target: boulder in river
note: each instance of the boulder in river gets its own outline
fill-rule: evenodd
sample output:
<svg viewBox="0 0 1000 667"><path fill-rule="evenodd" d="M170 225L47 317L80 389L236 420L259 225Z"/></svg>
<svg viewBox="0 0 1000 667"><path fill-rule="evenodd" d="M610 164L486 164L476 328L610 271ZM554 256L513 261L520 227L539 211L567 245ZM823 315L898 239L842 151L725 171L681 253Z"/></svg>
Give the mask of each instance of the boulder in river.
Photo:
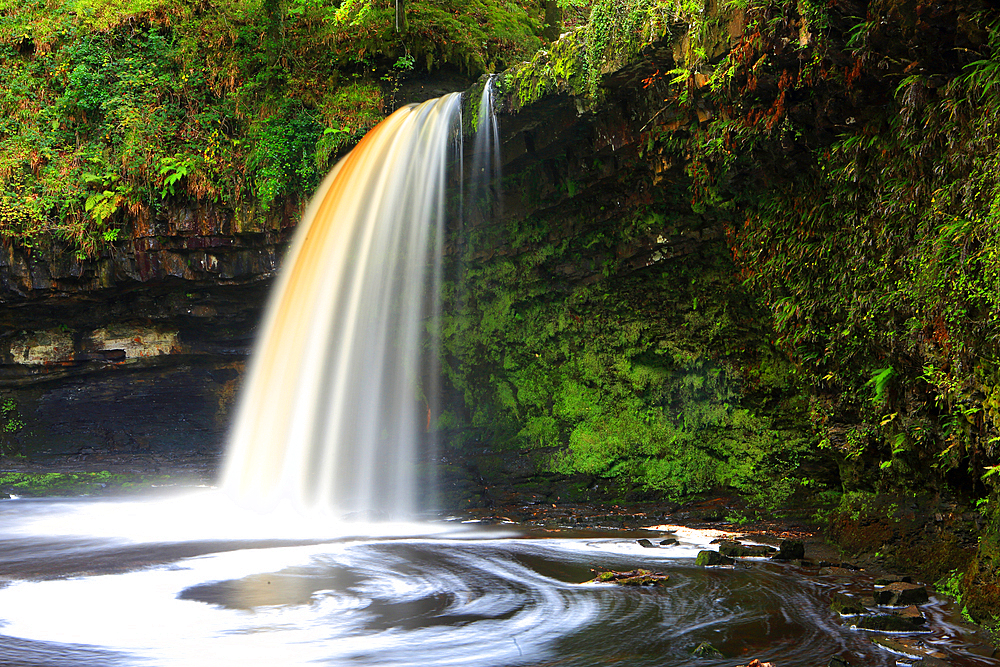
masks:
<svg viewBox="0 0 1000 667"><path fill-rule="evenodd" d="M771 558L774 560L788 561L805 558L805 552L803 541L786 539L780 543L778 551Z"/></svg>
<svg viewBox="0 0 1000 667"><path fill-rule="evenodd" d="M698 553L696 560L696 565L703 566L730 565L734 564L734 559L723 555L718 552L709 550L703 550Z"/></svg>
<svg viewBox="0 0 1000 667"><path fill-rule="evenodd" d="M658 573L642 569L621 572L615 571L611 571L601 572L593 579L589 583L612 583L624 586L659 586L665 584L669 578L669 575Z"/></svg>
<svg viewBox="0 0 1000 667"><path fill-rule="evenodd" d="M892 614L874 614L861 616L855 621L854 626L860 629L887 632L912 632L918 629L920 624L915 622L911 619Z"/></svg>
<svg viewBox="0 0 1000 667"><path fill-rule="evenodd" d="M923 614L916 605L911 605L901 610L897 613L900 617L909 619L912 622L919 625L924 623L926 619Z"/></svg>
<svg viewBox="0 0 1000 667"><path fill-rule="evenodd" d="M832 610L842 615L860 615L864 614L868 611L861 600L844 593L835 593L831 605Z"/></svg>
<svg viewBox="0 0 1000 667"><path fill-rule="evenodd" d="M905 606L927 602L929 598L926 588L921 585L899 581L891 583L874 592L874 597L876 604L884 606Z"/></svg>
<svg viewBox="0 0 1000 667"><path fill-rule="evenodd" d="M738 541L732 540L724 540L719 543L718 549L720 554L730 557L762 557L776 551L773 547L762 545L745 545Z"/></svg>
<svg viewBox="0 0 1000 667"><path fill-rule="evenodd" d="M657 548L657 546L653 544L650 540L645 538L637 539L637 543L641 546L645 548Z"/></svg>
<svg viewBox="0 0 1000 667"><path fill-rule="evenodd" d="M879 636L871 636L870 641L896 654L918 659L922 661L931 660L940 660L946 657L944 653L918 639L903 637ZM921 665L926 665L926 662L921 662Z"/></svg>

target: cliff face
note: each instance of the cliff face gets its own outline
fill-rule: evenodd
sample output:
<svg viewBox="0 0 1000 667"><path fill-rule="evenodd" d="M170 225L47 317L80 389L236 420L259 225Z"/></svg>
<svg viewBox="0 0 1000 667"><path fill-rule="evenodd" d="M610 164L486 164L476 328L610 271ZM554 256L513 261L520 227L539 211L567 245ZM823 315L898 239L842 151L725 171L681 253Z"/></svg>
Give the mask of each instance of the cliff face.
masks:
<svg viewBox="0 0 1000 667"><path fill-rule="evenodd" d="M682 16L654 2L596 3L589 24L501 76L507 195L489 208L494 227L472 228L444 330L447 372L455 398L440 424L458 446L492 445L477 465L484 480L560 481L549 499L640 492L672 497L717 486L736 488L764 503L846 493L833 517L841 536L865 533L849 519L880 523L890 564L962 575L966 605L976 617L988 619L996 610L996 550L990 531L976 545L975 522L995 521L997 308L997 201L995 83L998 42L994 9L974 3L778 3L706 8L704 16ZM921 494L929 492L978 500L983 517L953 512L956 532L926 529L927 548L898 547L915 537L906 511L875 502L878 493ZM533 461L528 470L501 454L505 448ZM512 490L502 484L485 490L487 502Z"/></svg>
<svg viewBox="0 0 1000 667"><path fill-rule="evenodd" d="M4 416L5 424L22 423L24 427L8 430L3 445L6 454L61 455L127 456L161 449L218 453L223 440L229 411L269 285L294 220L291 214L276 218L272 232L236 235L224 212L209 206L169 209L162 218L133 220L130 239L117 243L96 259L81 258L58 244L28 250L9 245L0 256L0 331L0 386L11 408Z"/></svg>

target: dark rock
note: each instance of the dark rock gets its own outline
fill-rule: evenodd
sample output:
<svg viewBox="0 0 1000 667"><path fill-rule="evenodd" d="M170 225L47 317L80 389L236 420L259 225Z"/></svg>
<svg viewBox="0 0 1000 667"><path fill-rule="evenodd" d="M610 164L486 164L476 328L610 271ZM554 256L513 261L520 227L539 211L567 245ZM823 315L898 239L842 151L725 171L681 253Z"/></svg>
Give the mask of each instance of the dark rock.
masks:
<svg viewBox="0 0 1000 667"><path fill-rule="evenodd" d="M770 553L774 552L775 548L762 545L745 545L736 541L723 541L719 543L719 552L725 556L734 557L759 557L766 556Z"/></svg>
<svg viewBox="0 0 1000 667"><path fill-rule="evenodd" d="M612 583L623 586L660 586L665 584L669 580L669 575L658 573L642 569L621 572L615 571L600 572L596 578L587 583Z"/></svg>
<svg viewBox="0 0 1000 667"><path fill-rule="evenodd" d="M862 601L847 594L841 593L835 593L830 607L833 611L842 615L859 615L867 613L867 609L862 603Z"/></svg>
<svg viewBox="0 0 1000 667"><path fill-rule="evenodd" d="M927 602L929 598L926 588L922 585L903 582L894 582L874 592L874 597L876 604L884 606L903 606Z"/></svg>
<svg viewBox="0 0 1000 667"><path fill-rule="evenodd" d="M896 654L918 659L920 665L934 665L938 667L948 664L940 660L945 657L945 654L932 645L925 644L921 639L896 636L897 637L873 636L870 641Z"/></svg>
<svg viewBox="0 0 1000 667"><path fill-rule="evenodd" d="M855 576L855 571L846 568L838 567L821 567L819 571L819 575L826 575L842 577L851 577Z"/></svg>
<svg viewBox="0 0 1000 667"><path fill-rule="evenodd" d="M833 656L828 663L828 667L850 667L851 663L845 659L839 656Z"/></svg>
<svg viewBox="0 0 1000 667"><path fill-rule="evenodd" d="M923 658L916 664L920 667L952 667L951 663L933 656L928 656Z"/></svg>
<svg viewBox="0 0 1000 667"><path fill-rule="evenodd" d="M832 567L844 569L854 571L858 571L862 568L847 562L834 562L822 560L817 564L821 567Z"/></svg>
<svg viewBox="0 0 1000 667"><path fill-rule="evenodd" d="M780 543L778 551L771 558L775 560L788 561L804 558L805 554L804 544L800 541L796 540L789 540L785 539Z"/></svg>
<svg viewBox="0 0 1000 667"><path fill-rule="evenodd" d="M912 622L919 625L923 624L926 620L923 614L916 605L911 605L901 610L897 613L900 617L909 619Z"/></svg>
<svg viewBox="0 0 1000 667"><path fill-rule="evenodd" d="M732 565L735 563L734 559L723 555L718 552L709 550L703 550L698 553L696 560L696 565L701 566Z"/></svg>
<svg viewBox="0 0 1000 667"><path fill-rule="evenodd" d="M676 545L680 542L675 538L667 538L660 541L659 544L662 546L671 546Z"/></svg>
<svg viewBox="0 0 1000 667"><path fill-rule="evenodd" d="M658 548L656 544L655 546L649 539L643 538L636 541L641 546L645 548Z"/></svg>
<svg viewBox="0 0 1000 667"><path fill-rule="evenodd" d="M874 581L874 586L886 586L890 584L899 582L912 583L912 577L905 575L890 575L879 578Z"/></svg>
<svg viewBox="0 0 1000 667"><path fill-rule="evenodd" d="M984 644L969 647L965 650L968 652L975 655L988 658L996 657L997 651L995 647Z"/></svg>
<svg viewBox="0 0 1000 667"><path fill-rule="evenodd" d="M919 629L919 624L915 623L910 619L891 614L879 614L858 617L854 624L858 629L872 630L886 632L911 632Z"/></svg>

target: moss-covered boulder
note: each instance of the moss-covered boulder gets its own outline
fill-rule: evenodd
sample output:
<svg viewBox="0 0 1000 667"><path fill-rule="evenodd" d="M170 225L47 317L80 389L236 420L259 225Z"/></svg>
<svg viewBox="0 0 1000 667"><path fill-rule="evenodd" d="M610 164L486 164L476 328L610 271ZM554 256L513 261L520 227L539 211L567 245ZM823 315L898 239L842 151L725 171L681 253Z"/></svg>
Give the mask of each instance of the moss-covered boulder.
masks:
<svg viewBox="0 0 1000 667"><path fill-rule="evenodd" d="M721 554L717 551L709 550L703 550L698 553L695 564L699 566L718 566L733 565L736 561L732 558Z"/></svg>

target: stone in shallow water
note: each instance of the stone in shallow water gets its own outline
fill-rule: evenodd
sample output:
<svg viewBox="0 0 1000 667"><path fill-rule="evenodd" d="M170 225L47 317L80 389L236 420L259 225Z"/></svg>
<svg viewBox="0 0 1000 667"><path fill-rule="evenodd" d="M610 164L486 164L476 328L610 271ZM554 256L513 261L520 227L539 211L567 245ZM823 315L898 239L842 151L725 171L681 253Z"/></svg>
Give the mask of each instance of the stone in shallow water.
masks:
<svg viewBox="0 0 1000 667"><path fill-rule="evenodd" d="M903 637L872 636L869 641L894 653L923 660L931 659L935 659L939 660L945 657L945 654L925 644L922 640Z"/></svg>
<svg viewBox="0 0 1000 667"><path fill-rule="evenodd" d="M860 616L853 625L860 629L888 632L913 632L919 630L919 624L910 619L892 614L879 614L875 615Z"/></svg>
<svg viewBox="0 0 1000 667"><path fill-rule="evenodd" d="M801 541L785 539L780 543L778 551L771 558L775 560L794 560L804 558L805 554L804 544Z"/></svg>
<svg viewBox="0 0 1000 667"><path fill-rule="evenodd" d="M903 606L927 602L929 598L926 588L921 585L903 582L894 582L887 585L883 588L875 591L874 596L876 604L887 606Z"/></svg>
<svg viewBox="0 0 1000 667"><path fill-rule="evenodd" d="M624 586L660 586L665 584L669 580L669 575L654 572L642 569L621 572L615 571L600 572L598 576L586 583L612 583Z"/></svg>
<svg viewBox="0 0 1000 667"><path fill-rule="evenodd" d="M860 615L868 612L862 601L847 594L841 593L835 593L830 607L833 611L842 615Z"/></svg>
<svg viewBox="0 0 1000 667"><path fill-rule="evenodd" d="M911 605L897 612L900 617L909 619L912 622L919 625L924 623L926 619L923 614L916 605Z"/></svg>
<svg viewBox="0 0 1000 667"><path fill-rule="evenodd" d="M679 541L675 538L667 538L660 541L659 544L662 546L671 546L679 544Z"/></svg>
<svg viewBox="0 0 1000 667"><path fill-rule="evenodd" d="M657 548L657 546L652 543L649 539L642 538L637 540L637 543L641 546L645 548Z"/></svg>
<svg viewBox="0 0 1000 667"><path fill-rule="evenodd" d="M766 556L770 553L775 551L774 547L770 547L763 545L745 545L737 541L731 540L724 540L719 543L719 553L725 556L732 557L759 557Z"/></svg>
<svg viewBox="0 0 1000 667"><path fill-rule="evenodd" d="M696 560L696 565L701 566L730 565L734 564L734 559L723 555L718 552L709 550L703 550L698 553Z"/></svg>

